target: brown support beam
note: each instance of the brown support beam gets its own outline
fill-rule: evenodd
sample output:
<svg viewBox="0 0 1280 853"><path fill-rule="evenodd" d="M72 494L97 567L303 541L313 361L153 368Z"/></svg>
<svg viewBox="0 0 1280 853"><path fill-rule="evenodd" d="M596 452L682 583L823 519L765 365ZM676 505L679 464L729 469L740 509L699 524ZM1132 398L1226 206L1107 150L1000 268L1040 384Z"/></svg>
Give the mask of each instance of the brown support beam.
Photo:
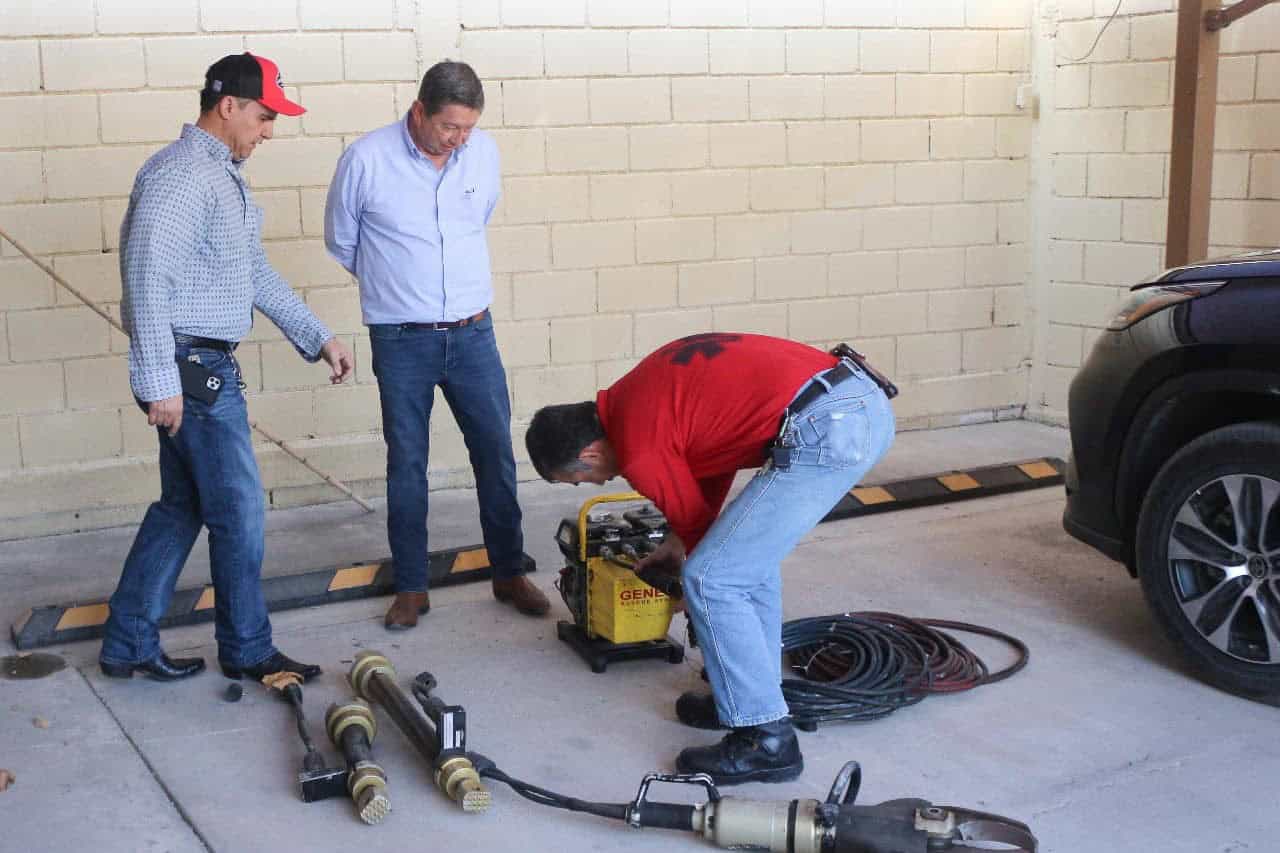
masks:
<svg viewBox="0 0 1280 853"><path fill-rule="evenodd" d="M1209 217L1219 45L1218 33L1206 27L1207 14L1219 10L1216 0L1179 0L1175 67L1166 254L1166 267L1174 267L1205 258L1208 251Z"/></svg>
<svg viewBox="0 0 1280 853"><path fill-rule="evenodd" d="M1208 30L1214 32L1226 27L1236 20L1276 0L1241 0L1230 6L1211 10L1206 13L1205 23Z"/></svg>

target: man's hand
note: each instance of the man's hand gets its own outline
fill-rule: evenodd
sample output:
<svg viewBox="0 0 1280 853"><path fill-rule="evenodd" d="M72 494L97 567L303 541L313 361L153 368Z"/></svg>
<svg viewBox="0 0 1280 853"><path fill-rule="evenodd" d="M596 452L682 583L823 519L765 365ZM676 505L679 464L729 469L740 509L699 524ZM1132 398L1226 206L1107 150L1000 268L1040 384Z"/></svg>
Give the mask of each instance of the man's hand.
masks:
<svg viewBox="0 0 1280 853"><path fill-rule="evenodd" d="M685 550L682 540L673 532L669 532L665 540L650 554L636 562L634 570L639 579L668 595L671 600L674 613L684 610L684 596L680 576L685 557Z"/></svg>
<svg viewBox="0 0 1280 853"><path fill-rule="evenodd" d="M175 436L179 431L183 416L183 396L179 394L174 396L157 401L153 401L148 404L148 424L152 426L158 426L166 428L170 437Z"/></svg>
<svg viewBox="0 0 1280 853"><path fill-rule="evenodd" d="M652 552L636 562L635 569L637 574L652 572L670 574L679 574L686 557L685 547L681 539L673 532L669 532L663 542Z"/></svg>
<svg viewBox="0 0 1280 853"><path fill-rule="evenodd" d="M323 344L320 354L321 358L331 367L331 375L330 380L332 384L339 384L351 375L354 363L351 353L339 339L335 337Z"/></svg>

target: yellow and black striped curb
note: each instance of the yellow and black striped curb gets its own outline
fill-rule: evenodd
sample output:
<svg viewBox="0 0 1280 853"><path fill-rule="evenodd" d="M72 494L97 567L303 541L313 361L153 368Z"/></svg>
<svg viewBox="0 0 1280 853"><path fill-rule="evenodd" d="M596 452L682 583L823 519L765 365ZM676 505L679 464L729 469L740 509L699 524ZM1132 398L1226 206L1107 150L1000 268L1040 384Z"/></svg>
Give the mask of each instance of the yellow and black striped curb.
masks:
<svg viewBox="0 0 1280 853"><path fill-rule="evenodd" d="M395 591L391 559L378 561L342 566L290 575L264 577L261 582L268 609L272 612L390 594ZM33 607L12 626L11 635L18 650L101 637L109 611L107 601L90 603ZM429 553L429 585L433 588L489 579L492 573L487 550L481 545ZM189 625L213 620L215 599L213 586L175 591L166 615L158 622L161 628ZM524 571L536 570L535 560L523 554Z"/></svg>
<svg viewBox="0 0 1280 853"><path fill-rule="evenodd" d="M1058 485L1063 483L1064 461L1053 456L897 481L871 486L858 486L851 490L822 521L831 521L889 511L899 510Z"/></svg>

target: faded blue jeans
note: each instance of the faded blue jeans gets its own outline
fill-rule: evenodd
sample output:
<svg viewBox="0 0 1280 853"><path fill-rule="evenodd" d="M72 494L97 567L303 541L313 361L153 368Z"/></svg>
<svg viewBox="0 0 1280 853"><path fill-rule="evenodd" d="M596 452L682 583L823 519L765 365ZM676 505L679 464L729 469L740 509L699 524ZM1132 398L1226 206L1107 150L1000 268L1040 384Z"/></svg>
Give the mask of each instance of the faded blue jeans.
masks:
<svg viewBox="0 0 1280 853"><path fill-rule="evenodd" d="M523 572L522 514L517 501L516 470L510 431L511 410L505 373L497 347L490 313L481 319L459 328L437 330L413 324L370 324L373 368L378 381L387 458L388 533L397 592L426 592L429 584L427 534L429 429L435 389L438 384L462 432L475 477L481 529L495 578L508 579Z"/></svg>
<svg viewBox="0 0 1280 853"><path fill-rule="evenodd" d="M182 423L176 437L158 427L161 497L148 508L127 558L116 590L112 598L100 657L103 662L124 664L146 662L160 653L158 622L166 615L179 576L202 526L207 526L211 573L215 596L215 633L220 661L235 666L255 666L276 652L260 578L264 547L264 498L234 356L218 350L177 345L177 358L181 360L192 354L224 381L212 406L184 395Z"/></svg>
<svg viewBox="0 0 1280 853"><path fill-rule="evenodd" d="M884 393L859 369L797 414L783 442L793 449L791 464L785 471L768 462L726 507L687 559L681 570L688 614L694 628L721 723L735 728L763 724L789 714L781 690L782 605L780 565L783 558L887 452L895 435L894 416Z"/></svg>

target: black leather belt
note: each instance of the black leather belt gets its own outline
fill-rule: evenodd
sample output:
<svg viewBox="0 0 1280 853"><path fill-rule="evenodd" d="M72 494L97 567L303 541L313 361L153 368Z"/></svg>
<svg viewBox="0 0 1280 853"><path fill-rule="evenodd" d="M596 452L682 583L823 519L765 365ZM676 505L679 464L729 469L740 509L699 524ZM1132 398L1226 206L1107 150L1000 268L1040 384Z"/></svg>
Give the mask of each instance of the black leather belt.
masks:
<svg viewBox="0 0 1280 853"><path fill-rule="evenodd" d="M450 321L423 323L412 322L399 324L401 329L410 330L424 329L429 330L446 330L464 327L484 319L488 313L488 308L474 315L454 321Z"/></svg>
<svg viewBox="0 0 1280 853"><path fill-rule="evenodd" d="M230 342L222 340L182 334L175 334L175 342L192 348L204 348L217 350L225 352L234 352L239 342Z"/></svg>
<svg viewBox="0 0 1280 853"><path fill-rule="evenodd" d="M793 416L797 414L831 389L854 375L854 368L847 362L842 360L833 367L813 378L795 399L787 407L787 416ZM827 382L825 386L822 381Z"/></svg>

